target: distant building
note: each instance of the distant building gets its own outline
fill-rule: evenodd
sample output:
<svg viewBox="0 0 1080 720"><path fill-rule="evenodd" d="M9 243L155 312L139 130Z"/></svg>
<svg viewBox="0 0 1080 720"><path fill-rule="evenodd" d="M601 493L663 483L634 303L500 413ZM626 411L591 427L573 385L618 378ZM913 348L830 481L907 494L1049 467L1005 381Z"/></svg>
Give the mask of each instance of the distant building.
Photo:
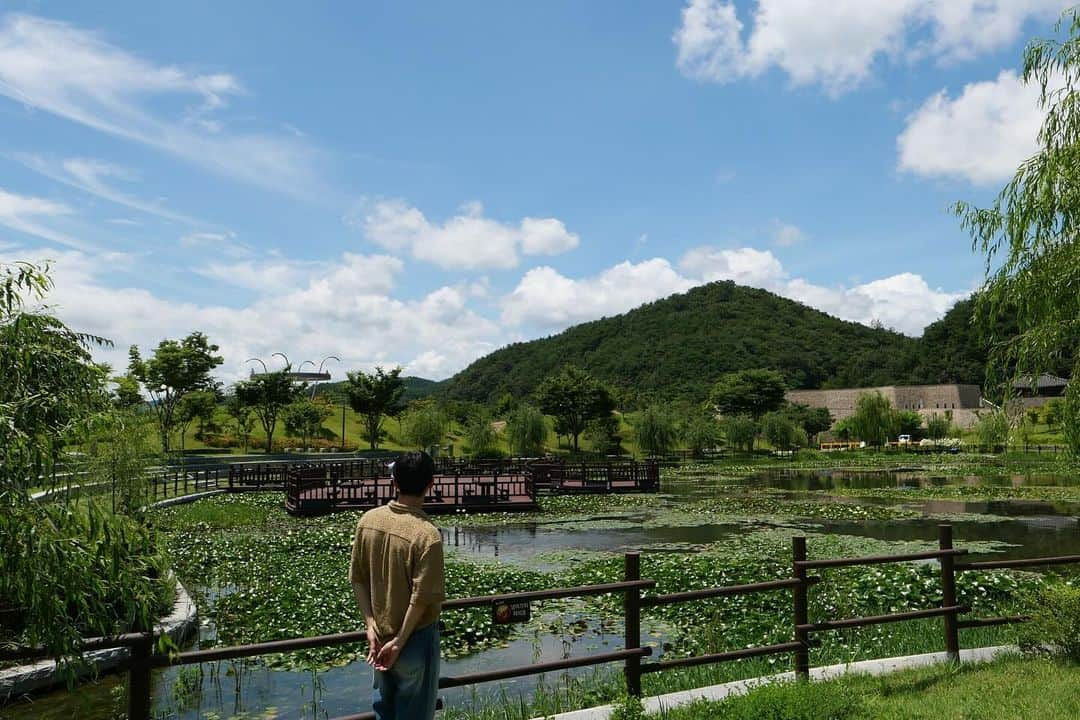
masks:
<svg viewBox="0 0 1080 720"><path fill-rule="evenodd" d="M1020 377L1011 384L1023 407L1039 407L1055 397L1063 397L1070 381L1047 373L1043 373L1035 378L1031 376Z"/></svg>
<svg viewBox="0 0 1080 720"><path fill-rule="evenodd" d="M976 410L988 406L983 403L980 389L977 385L957 384L939 385L890 386L820 390L793 390L786 393L786 398L789 402L828 409L835 421L843 419L854 414L857 399L861 394L879 392L891 402L894 408L914 411L925 417L950 413L955 424L962 428L971 427L977 420Z"/></svg>

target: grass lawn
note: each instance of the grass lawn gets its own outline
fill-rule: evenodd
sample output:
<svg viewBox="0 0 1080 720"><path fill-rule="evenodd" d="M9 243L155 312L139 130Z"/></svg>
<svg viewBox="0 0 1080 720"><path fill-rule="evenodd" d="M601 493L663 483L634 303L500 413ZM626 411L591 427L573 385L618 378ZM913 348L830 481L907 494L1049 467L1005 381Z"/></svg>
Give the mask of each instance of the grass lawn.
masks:
<svg viewBox="0 0 1080 720"><path fill-rule="evenodd" d="M849 677L827 682L803 684L787 683L760 688L747 695L720 702L700 702L651 716L671 720L711 720L765 718L780 720L799 720L815 718L834 720L908 719L945 720L1001 720L1006 719L1073 720L1080 716L1080 665L1062 660L1036 659L1012 656L986 664L973 664L956 667L941 665L904 671L881 677Z"/></svg>

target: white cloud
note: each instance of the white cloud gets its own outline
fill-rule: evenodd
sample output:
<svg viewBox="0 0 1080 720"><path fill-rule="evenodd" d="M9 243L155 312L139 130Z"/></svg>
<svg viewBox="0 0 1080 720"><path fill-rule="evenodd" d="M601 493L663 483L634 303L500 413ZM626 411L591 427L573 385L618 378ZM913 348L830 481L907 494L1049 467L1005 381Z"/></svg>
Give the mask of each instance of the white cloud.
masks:
<svg viewBox="0 0 1080 720"><path fill-rule="evenodd" d="M666 259L656 258L636 264L620 263L592 277L577 279L568 278L549 267L535 268L526 273L514 290L503 299L502 322L512 326L523 326L538 331L559 330L573 324L627 311L641 304L683 291L706 282L729 280L738 284L761 288L803 303L843 319L867 324L876 321L910 335L919 335L926 325L941 317L966 292L949 292L932 288L917 274L903 273L850 287L827 287L814 284L802 278L792 278L772 252L746 248L730 249L699 247L689 251L681 258L677 272Z"/></svg>
<svg viewBox="0 0 1080 720"><path fill-rule="evenodd" d="M906 127L897 140L899 168L921 175L960 178L976 183L992 183L1010 178L1021 162L1037 152L1036 138L1046 115L1039 103L1039 89L1035 83L1026 85L1013 71L1002 71L995 80L968 84L954 100L943 90L931 97L907 119Z"/></svg>
<svg viewBox="0 0 1080 720"><path fill-rule="evenodd" d="M6 15L0 29L0 93L14 101L124 139L144 144L221 174L254 185L296 195L319 193L319 153L294 136L266 133L231 133L205 115L224 107L231 98L243 92L238 79L224 73L197 73L170 66L157 65L105 42L99 35L64 23L27 15ZM177 116L162 107L179 101L194 102ZM219 128L216 132L206 130L207 125Z"/></svg>
<svg viewBox="0 0 1080 720"><path fill-rule="evenodd" d="M549 266L536 267L526 273L515 288L503 301L502 320L509 325L528 325L543 329L561 328L577 323L623 312L649 301L688 289L697 283L680 275L665 259L655 258L638 263L622 262L593 277L576 280L568 278Z"/></svg>
<svg viewBox="0 0 1080 720"><path fill-rule="evenodd" d="M0 187L0 225L19 232L52 242L79 249L89 249L91 245L75 238L66 233L41 223L40 217L56 217L70 214L70 209L65 205L41 198L10 193Z"/></svg>
<svg viewBox="0 0 1080 720"><path fill-rule="evenodd" d="M249 246L236 240L236 234L232 232L194 232L183 235L180 239L180 245L187 249L209 249L217 253L234 258L245 258L253 254L253 249Z"/></svg>
<svg viewBox="0 0 1080 720"><path fill-rule="evenodd" d="M358 218L346 218L346 222L359 227L369 239L390 250L408 252L414 257L445 268L466 269L515 267L519 261L519 252L528 255L555 255L578 246L579 237L568 231L562 222L553 218L525 218L516 226L484 217L482 205L476 202L465 205L460 213L441 223L431 221L418 209L397 198L370 203Z"/></svg>
<svg viewBox="0 0 1080 720"><path fill-rule="evenodd" d="M52 258L56 289L47 299L64 321L78 330L95 333L114 340L115 348L96 351L97 358L125 368L128 345L137 344L146 351L165 338L177 338L199 329L220 345L226 363L217 371L224 380L236 380L247 375L246 358L269 358L273 352L283 351L296 363L333 354L342 358L342 369L402 364L408 372L441 379L494 348L500 334L497 326L468 307L465 290L441 286L418 299L404 300L392 297L396 276L404 269L401 260L383 255L366 256L346 253L331 266L311 268L302 277L289 277L291 284L278 287L271 303L261 296L246 306L230 307L209 301L196 303L167 300L139 287L115 287L117 264L131 264L135 258L44 248L0 252L0 263L21 259Z"/></svg>
<svg viewBox="0 0 1080 720"><path fill-rule="evenodd" d="M71 158L57 162L35 155L23 153L14 153L12 158L26 167L44 176L114 203L152 215L192 225L206 224L198 220L170 210L159 203L141 199L115 187L114 182L133 183L140 180L139 174L128 168L93 158Z"/></svg>
<svg viewBox="0 0 1080 720"><path fill-rule="evenodd" d="M784 280L786 274L779 260L769 251L760 251L752 248L724 249L709 247L699 247L688 251L678 263L685 274L708 281L729 280L742 285L771 288Z"/></svg>
<svg viewBox="0 0 1080 720"><path fill-rule="evenodd" d="M689 0L682 11L682 22L672 37L677 49L676 65L684 75L702 81L729 82L746 77L755 77L773 68L783 71L795 85L819 84L834 96L866 82L872 76L874 64L882 58L908 62L928 57L943 62L968 59L1015 43L1028 19L1051 20L1071 4L1068 0L830 0L756 0L749 33L731 0Z"/></svg>
<svg viewBox="0 0 1080 720"><path fill-rule="evenodd" d="M773 242L776 246L787 247L797 244L806 240L806 234L795 225L778 220L774 221Z"/></svg>

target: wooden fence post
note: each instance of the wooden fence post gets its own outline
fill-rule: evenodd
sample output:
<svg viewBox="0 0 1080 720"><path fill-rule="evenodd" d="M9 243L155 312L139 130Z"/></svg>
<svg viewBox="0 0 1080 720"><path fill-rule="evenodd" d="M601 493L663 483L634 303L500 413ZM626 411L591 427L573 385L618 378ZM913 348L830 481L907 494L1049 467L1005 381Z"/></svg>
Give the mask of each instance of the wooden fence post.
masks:
<svg viewBox="0 0 1080 720"><path fill-rule="evenodd" d="M639 588L624 590L624 645L625 649L636 649L640 647L640 624L641 592ZM635 697L641 697L641 659L639 655L625 659L624 675L628 694ZM635 581L640 580L640 554L635 552L625 554L624 565L624 581Z"/></svg>
<svg viewBox="0 0 1080 720"><path fill-rule="evenodd" d="M806 538L802 536L793 536L792 540L793 560L793 576L801 582L792 588L793 602L793 622L796 627L794 631L794 641L801 643L801 647L794 651L794 671L797 679L806 681L809 677L809 638L807 633L798 629L798 626L808 624L808 594L807 570L798 563L807 559L806 544Z"/></svg>
<svg viewBox="0 0 1080 720"><path fill-rule="evenodd" d="M152 653L154 639L152 635L147 635L132 646L130 651L131 659L128 688L128 705L127 720L151 720L151 670L149 659Z"/></svg>
<svg viewBox="0 0 1080 720"><path fill-rule="evenodd" d="M939 558L943 593L942 605L948 607L957 605L956 598L954 556L946 555ZM959 662L959 644L957 612L952 612L943 616L944 620L945 643L948 659L952 662ZM940 524L939 529L939 550L953 550L953 537L951 524Z"/></svg>

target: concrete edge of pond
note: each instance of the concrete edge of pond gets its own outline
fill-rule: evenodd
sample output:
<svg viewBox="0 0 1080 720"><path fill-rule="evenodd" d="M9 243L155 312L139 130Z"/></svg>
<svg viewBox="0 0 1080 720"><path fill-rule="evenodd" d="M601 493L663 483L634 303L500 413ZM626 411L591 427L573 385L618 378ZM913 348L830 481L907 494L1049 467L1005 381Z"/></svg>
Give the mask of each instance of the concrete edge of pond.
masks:
<svg viewBox="0 0 1080 720"><path fill-rule="evenodd" d="M795 680L792 672L777 674L644 698L644 706L647 713L657 713L675 708L699 700L717 701L732 696L744 694L756 687L771 683ZM942 652L863 661L813 668L810 672L811 679L820 680L836 678L847 674L882 675L905 669L947 663L947 654ZM615 708L611 704L538 718L533 720L609 720ZM1003 654L1018 652L1018 647L1009 645L962 650L960 654L960 662L985 662Z"/></svg>
<svg viewBox="0 0 1080 720"><path fill-rule="evenodd" d="M192 503L198 500L217 495L227 493L226 489L217 489L193 493L179 496L155 502L148 506L148 508L163 508L178 505Z"/></svg>
<svg viewBox="0 0 1080 720"><path fill-rule="evenodd" d="M58 669L54 660L48 659L0 670L0 701L7 702L20 696L53 688L63 684L64 680ZM176 597L171 613L155 626L155 635L168 635L178 644L191 635L197 628L197 608L193 600L181 583L176 580ZM114 648L87 653L86 659L90 666L82 675L87 675L115 669L125 660L129 652L128 648Z"/></svg>

